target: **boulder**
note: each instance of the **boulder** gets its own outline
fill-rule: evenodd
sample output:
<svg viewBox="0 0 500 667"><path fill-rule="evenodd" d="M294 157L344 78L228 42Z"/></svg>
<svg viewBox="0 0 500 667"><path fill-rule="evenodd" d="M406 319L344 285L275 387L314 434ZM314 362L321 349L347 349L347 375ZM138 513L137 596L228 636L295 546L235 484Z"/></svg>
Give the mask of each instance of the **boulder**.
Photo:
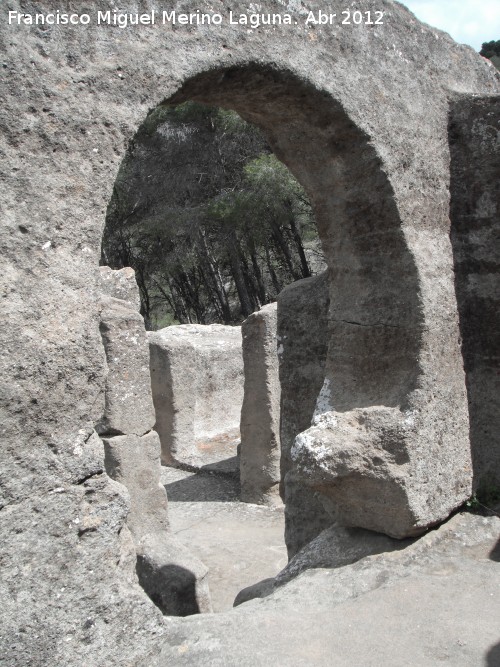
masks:
<svg viewBox="0 0 500 667"><path fill-rule="evenodd" d="M160 437L163 463L199 467L220 459L236 456L236 442L238 438L243 391L243 364L241 348L241 327L218 325L179 325L148 333L150 352L151 382L156 418L155 428Z"/></svg>
<svg viewBox="0 0 500 667"><path fill-rule="evenodd" d="M279 501L280 461L280 442L279 438L280 418L280 391L276 335L277 319L277 304L273 303L263 307L248 317L242 324L243 358L244 366L244 395L241 413L240 477L241 485L241 499L245 502L260 504L273 504Z"/></svg>

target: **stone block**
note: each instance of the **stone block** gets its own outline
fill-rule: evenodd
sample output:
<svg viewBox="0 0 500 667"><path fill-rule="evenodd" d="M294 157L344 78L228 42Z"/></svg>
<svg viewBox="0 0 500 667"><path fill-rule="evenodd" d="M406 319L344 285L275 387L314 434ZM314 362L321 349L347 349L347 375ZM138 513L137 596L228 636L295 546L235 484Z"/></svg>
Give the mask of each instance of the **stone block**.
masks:
<svg viewBox="0 0 500 667"><path fill-rule="evenodd" d="M96 429L101 434L134 434L140 436L152 429L155 421L154 408L152 400L149 366L149 353L143 319L127 302L105 296L102 301L101 322L100 328L105 351L108 369L105 385L105 412Z"/></svg>
<svg viewBox="0 0 500 667"><path fill-rule="evenodd" d="M239 434L240 417L243 398L243 366L240 328L220 325L177 325L148 334L150 349L151 383L156 414L156 428L162 445L162 461L168 464L182 464L192 466L202 466L212 462L214 457L220 456L219 445ZM228 452L231 457L236 455L235 447Z"/></svg>
<svg viewBox="0 0 500 667"><path fill-rule="evenodd" d="M134 435L127 435L111 437L103 437L105 452L105 463L108 474L115 480L123 484L129 490L131 506L127 519L127 524L137 542L143 535L168 530L167 497L164 487L160 482L160 445L158 436L156 432L152 431L141 437Z"/></svg>
<svg viewBox="0 0 500 667"><path fill-rule="evenodd" d="M241 484L241 499L245 502L260 504L270 504L279 503L280 455L279 425L280 421L280 391L276 337L277 317L277 303L271 303L249 316L242 324L242 342L244 369L244 395L241 416L240 476Z"/></svg>
<svg viewBox="0 0 500 667"><path fill-rule="evenodd" d="M125 301L135 310L139 312L141 304L139 289L135 277L135 272L133 268L127 267L118 270L114 270L108 266L99 266L100 288L102 294Z"/></svg>

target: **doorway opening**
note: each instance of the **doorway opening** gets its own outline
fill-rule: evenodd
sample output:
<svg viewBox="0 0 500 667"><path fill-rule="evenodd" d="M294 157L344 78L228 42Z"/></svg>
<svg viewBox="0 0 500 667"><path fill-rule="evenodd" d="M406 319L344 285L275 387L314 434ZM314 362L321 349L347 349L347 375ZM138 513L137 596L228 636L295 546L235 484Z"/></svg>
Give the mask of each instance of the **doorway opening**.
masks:
<svg viewBox="0 0 500 667"><path fill-rule="evenodd" d="M417 382L420 313L414 263L403 237L393 193L368 137L359 130L336 101L290 74L255 65L204 73L193 78L148 117L131 145L131 156L137 156L137 163L123 165L109 210L110 229L106 229L103 260L115 267L136 262L136 273L142 296L142 311L149 329L185 322L189 326L208 326L217 321L232 327L277 295L287 273L295 280L311 275L312 253L318 254L319 244L311 232L315 221L328 265L329 307L329 337L328 365L323 358L324 377L334 369L335 381L330 398L340 412L371 406L401 407ZM195 479L201 472L188 461L185 465L173 456L177 478L167 480L167 490L182 503L191 502ZM157 145L158 134L168 149L177 144L185 164L198 166L185 172L175 166L167 179L162 171L165 164ZM288 433L288 441L281 444L281 480L292 467L290 455L294 434ZM209 150L202 131L193 129L194 119L217 139ZM210 461L204 474L222 474L226 484L234 470L216 470ZM218 155L217 169L211 169L205 161L208 151ZM214 189L214 170L223 177L223 188ZM282 199L283 220L276 222L276 204ZM249 161L243 161L240 150L244 143L249 150ZM222 265L214 260L219 248L224 248ZM263 140L245 123L261 128ZM285 196L281 198L277 184L284 185ZM145 234L136 234L139 220ZM258 224L270 213L267 226ZM315 404L319 388L313 390ZM312 414L301 416L310 422Z"/></svg>

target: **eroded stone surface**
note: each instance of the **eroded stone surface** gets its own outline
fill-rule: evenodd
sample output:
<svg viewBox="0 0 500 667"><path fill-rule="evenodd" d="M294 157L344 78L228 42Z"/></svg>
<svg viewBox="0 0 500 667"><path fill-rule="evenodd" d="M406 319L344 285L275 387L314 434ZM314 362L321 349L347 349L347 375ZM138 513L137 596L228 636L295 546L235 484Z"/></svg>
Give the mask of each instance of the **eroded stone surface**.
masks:
<svg viewBox="0 0 500 667"><path fill-rule="evenodd" d="M280 420L280 391L276 334L277 330L277 304L273 303L265 306L245 320L242 325L244 376L244 395L241 413L241 436L240 465L241 499L245 502L261 504L273 504L279 501L280 461L280 442L279 438Z"/></svg>
<svg viewBox="0 0 500 667"><path fill-rule="evenodd" d="M268 578L240 592L234 602L235 607L256 597L262 598L272 594L276 589L300 575L303 571L320 568L337 569L356 562L371 555L399 550L405 548L410 544L412 540L398 540L379 533L356 528L352 529L334 525L323 531L297 553L280 573L273 578Z"/></svg>
<svg viewBox="0 0 500 667"><path fill-rule="evenodd" d="M135 310L139 311L141 306L139 290L136 281L134 268L128 267L118 270L114 270L107 266L102 266L99 268L100 280L100 285L102 293L108 296L122 300L127 301Z"/></svg>
<svg viewBox="0 0 500 667"><path fill-rule="evenodd" d="M296 436L310 426L316 405L316 401L324 382L328 341L327 318L329 300L327 274L323 273L314 277L295 282L283 290L278 299L278 345L279 373L281 385L281 483L282 495L285 502L286 529L285 533L288 552L290 557L332 523L333 519L325 510L316 491L304 485L303 479L298 479L293 473L294 464L291 458L291 452Z"/></svg>
<svg viewBox="0 0 500 667"><path fill-rule="evenodd" d="M376 379L395 371L383 358L397 337L384 341L384 331L397 320L376 317L379 303L390 304L391 285L395 291L394 312L400 312L409 293L408 310L415 310L422 334L402 348L412 368L397 384L409 386L422 367L413 398L421 397L421 405L449 405L449 413L422 411L422 422L433 425L431 431L423 429L414 452L420 457L425 443L434 443L431 460L423 455L420 477L433 465L452 481L454 469L439 463L455 457L443 434L468 444L462 404L451 403L460 357L452 342L458 340L448 235L449 156L446 133L450 93L481 94L499 91L497 76L471 48L456 45L448 36L420 24L401 4L378 0L387 18L382 28L322 26L306 29L300 9L289 8L297 25L252 31L224 24L216 30L191 26L130 28L53 26L50 30L1 22L3 68L1 81L2 225L2 361L2 510L1 514L2 586L1 654L6 665L116 665L128 662L153 666L160 633L165 633L173 664L213 664L237 656L241 664L269 664L283 646L299 665L347 655L343 642L350 643L349 660L362 665L359 625L371 629L362 638L379 664L390 664L386 639L387 625L415 664L434 664L443 651L441 626L453 598L451 626L468 644L467 654L447 660L454 665L478 663L497 641L498 596L480 598L491 583L491 564L485 561L459 572L440 607L416 585L407 593L408 607L428 610L420 629L411 614L400 615L400 597L391 599L399 614L389 623L379 609L390 610L391 596L375 599L349 628L349 613L324 612L322 623L337 630L324 637L317 611L247 617L239 627L236 616L166 624L150 600L129 579L121 564L125 508L107 474L92 473L92 457L73 455L103 413L106 366L98 325L98 266L100 238L114 177L127 144L150 109L175 93L191 76L211 72L200 84L198 97L234 108L262 127L281 158L289 165L311 195L331 268L337 270L338 295L344 294L345 308L333 313L346 329L369 323L380 367L355 408L387 398L393 408L398 394L387 380L384 396L375 395ZM115 507L115 518L80 536L76 520L84 494L91 498L96 512ZM34 14L51 3L11 0L8 8ZM385 223L390 215L408 252L401 253ZM200 627L204 640L185 650L183 630L195 634ZM313 3L314 9L341 12L346 3ZM357 339L338 363L349 370ZM328 588L318 586L313 603L328 601ZM433 497L435 479L425 488L414 486L420 496ZM247 4L234 0L233 12L247 12ZM359 10L374 10L373 2L358 0ZM213 4L200 0L200 11L213 11ZM262 3L262 10L275 11L276 4ZM340 396L349 376L341 373ZM478 638L477 618L482 615L481 634ZM336 409L352 409L337 401Z"/></svg>
<svg viewBox="0 0 500 667"><path fill-rule="evenodd" d="M156 417L155 428L162 444L162 460L166 463L177 463L199 467L212 462L211 449L217 460L219 453L215 441L233 440L239 429L241 406L243 398L243 365L241 347L241 328L221 325L178 325L149 333L151 381ZM236 455L236 447L230 454Z"/></svg>
<svg viewBox="0 0 500 667"><path fill-rule="evenodd" d="M105 402L104 414L97 427L98 432L104 434L132 434L140 436L151 430L155 422L154 408L151 393L151 382L149 368L149 356L143 317L126 302L110 297L103 297L101 317L101 332L107 360L108 372L106 379Z"/></svg>
<svg viewBox="0 0 500 667"><path fill-rule="evenodd" d="M182 654L173 646L165 646L155 667L172 661L180 665L209 665L216 667L233 663L247 667L280 662L305 667L312 664L324 666L386 665L396 667L409 661L418 667L441 664L451 667L466 667L483 664L493 667L498 645L498 617L500 613L500 569L498 561L498 542L500 519L458 515L438 530L432 531L404 549L370 556L336 569L314 569L305 571L264 599L256 599L241 605L231 612L202 619L191 618L181 626L177 621L169 630L183 648Z"/></svg>
<svg viewBox="0 0 500 667"><path fill-rule="evenodd" d="M500 160L498 146L498 133L500 129L500 96L493 96L479 99L459 98L452 103L449 131L451 148L452 240L455 260L457 293L468 394L475 487L488 496L494 493L500 494L500 221Z"/></svg>

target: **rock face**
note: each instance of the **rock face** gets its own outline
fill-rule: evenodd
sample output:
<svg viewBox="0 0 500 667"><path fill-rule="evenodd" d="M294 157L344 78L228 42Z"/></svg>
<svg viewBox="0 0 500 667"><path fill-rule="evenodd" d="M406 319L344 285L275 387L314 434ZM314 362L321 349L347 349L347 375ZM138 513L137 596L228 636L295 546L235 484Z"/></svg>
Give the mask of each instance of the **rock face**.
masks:
<svg viewBox="0 0 500 667"><path fill-rule="evenodd" d="M0 328L2 411L0 546L2 559L0 651L6 666L153 664L164 640L175 664L196 664L195 651L207 665L207 645L229 655L234 640L239 657L246 650L240 643L258 635L260 646L246 662L267 664L281 637L296 639L290 628L307 627L302 611L289 613L286 629L256 613L233 640L234 621L210 619L167 625L149 599L131 580L126 536L127 492L98 468L99 458L89 437L103 413L106 364L99 328L100 295L98 266L105 211L125 148L149 110L163 101L204 100L232 108L262 128L275 150L310 193L331 272L329 346L325 375L332 381L332 406L341 414L378 407L394 410L392 423L415 419L403 442L408 458L405 489L416 518L409 530L437 519L471 492L470 445L449 231L450 166L447 130L450 97L457 91L472 98L499 92L497 73L471 49L418 22L401 4L386 0L358 0L359 11L384 10L384 26L305 25L302 9L290 2L292 25L264 26L249 33L247 26L140 25L122 29L110 25L38 26L0 24L2 59L0 106L2 169L2 324ZM307 665L325 648L322 623L337 629L328 635L333 655L342 654L335 642L353 636L335 613L322 615L321 625L316 610L308 629ZM8 10L34 14L53 3L10 0ZM206 640L183 655L182 628L192 634L200 627ZM80 533L79 521L92 512L102 520L96 530ZM346 3L312 1L312 10L341 13ZM471 596L480 595L483 563L471 573ZM497 597L487 597L482 618L498 618ZM236 14L249 12L247 3L236 0L230 6ZM326 604L328 590L322 587L313 604ZM214 12L214 3L199 0L200 12ZM263 1L260 11L275 12L279 4ZM402 468L383 452L384 467ZM382 638L381 615L376 613L374 629ZM459 627L469 638L477 623ZM405 637L404 618L393 635ZM304 655L304 636L293 645ZM185 3L173 2L168 9L181 11ZM252 622L270 633L252 632ZM156 0L147 7L164 9Z"/></svg>
<svg viewBox="0 0 500 667"><path fill-rule="evenodd" d="M451 153L451 208L452 228L451 235L454 253L456 284L469 405L471 447L473 452L474 486L487 496L495 491L500 494L500 157L498 149L498 132L500 128L500 96L479 99L457 98L452 105L449 130Z"/></svg>
<svg viewBox="0 0 500 667"><path fill-rule="evenodd" d="M98 433L115 434L131 434L141 436L153 428L155 421L154 409L151 397L151 386L148 349L143 317L126 302L110 297L104 297L101 315L101 332L107 360L108 370L106 381L104 414L97 426Z"/></svg>
<svg viewBox="0 0 500 667"><path fill-rule="evenodd" d="M162 449L162 460L168 464L182 464L190 466L203 466L220 456L220 450L226 440L233 439L238 436L243 392L243 368L240 327L217 325L181 325L169 327L149 334L151 381L156 418L155 430L159 433Z"/></svg>
<svg viewBox="0 0 500 667"><path fill-rule="evenodd" d="M177 646L164 646L161 656L147 667L158 667L168 664L193 667L209 664L216 666L235 664L250 667L254 665L289 664L299 667L310 665L353 667L357 665L386 665L392 667L408 663L420 667L441 664L451 667L467 667L481 664L493 667L498 663L498 619L500 612L500 599L496 592L500 583L498 535L500 530L500 519L458 514L444 525L403 548L378 553L332 569L320 566L325 562L309 551L309 569L277 589L268 598L251 600L229 613L190 618L188 624L180 625L177 618L170 630ZM331 551L335 554L336 534L329 531L318 540L324 549L330 536ZM212 642L214 635L220 639L215 648ZM184 646L182 656L177 651L178 645Z"/></svg>
<svg viewBox="0 0 500 667"><path fill-rule="evenodd" d="M280 442L279 438L280 418L280 390L276 336L277 330L277 304L273 303L265 306L245 320L242 325L242 330L244 373L244 396L241 414L240 478L241 482L241 499L245 502L260 504L273 504L279 501L280 459Z"/></svg>
<svg viewBox="0 0 500 667"><path fill-rule="evenodd" d="M284 585L306 570L322 568L336 569L349 565L374 554L385 553L406 548L412 540L397 540L381 534L361 529L351 529L338 526L332 526L323 531L296 554L276 577L267 579L243 590L239 593L234 602L234 607L257 597L261 598L270 595L278 588Z"/></svg>
<svg viewBox="0 0 500 667"><path fill-rule="evenodd" d="M327 322L329 300L328 279L326 272L315 277L295 282L283 290L278 299L278 351L281 388L281 484L285 507L286 525L285 536L289 557L293 555L332 523L333 519L325 510L317 492L305 485L302 480L296 477L291 452L296 436L311 425L318 395L324 383L328 341Z"/></svg>
<svg viewBox="0 0 500 667"><path fill-rule="evenodd" d="M136 569L140 584L163 613L177 615L212 611L206 577L208 569L195 558L168 532L167 495L160 481L160 443L157 433L151 430L154 424L154 415L149 368L149 350L143 320L138 311L132 283L136 278L126 269L111 272L101 269L101 274L106 276L106 291L110 294L123 293L125 276L127 301L108 296L103 297L101 316L101 330L108 368L105 387L105 406L104 415L97 425L104 442L106 472L111 478L126 487L131 501L127 522L137 555Z"/></svg>
<svg viewBox="0 0 500 667"><path fill-rule="evenodd" d="M107 266L99 267L101 293L105 295L128 302L135 311L139 311L141 306L139 290L136 281L134 268L129 267L125 267L119 270L114 270Z"/></svg>

